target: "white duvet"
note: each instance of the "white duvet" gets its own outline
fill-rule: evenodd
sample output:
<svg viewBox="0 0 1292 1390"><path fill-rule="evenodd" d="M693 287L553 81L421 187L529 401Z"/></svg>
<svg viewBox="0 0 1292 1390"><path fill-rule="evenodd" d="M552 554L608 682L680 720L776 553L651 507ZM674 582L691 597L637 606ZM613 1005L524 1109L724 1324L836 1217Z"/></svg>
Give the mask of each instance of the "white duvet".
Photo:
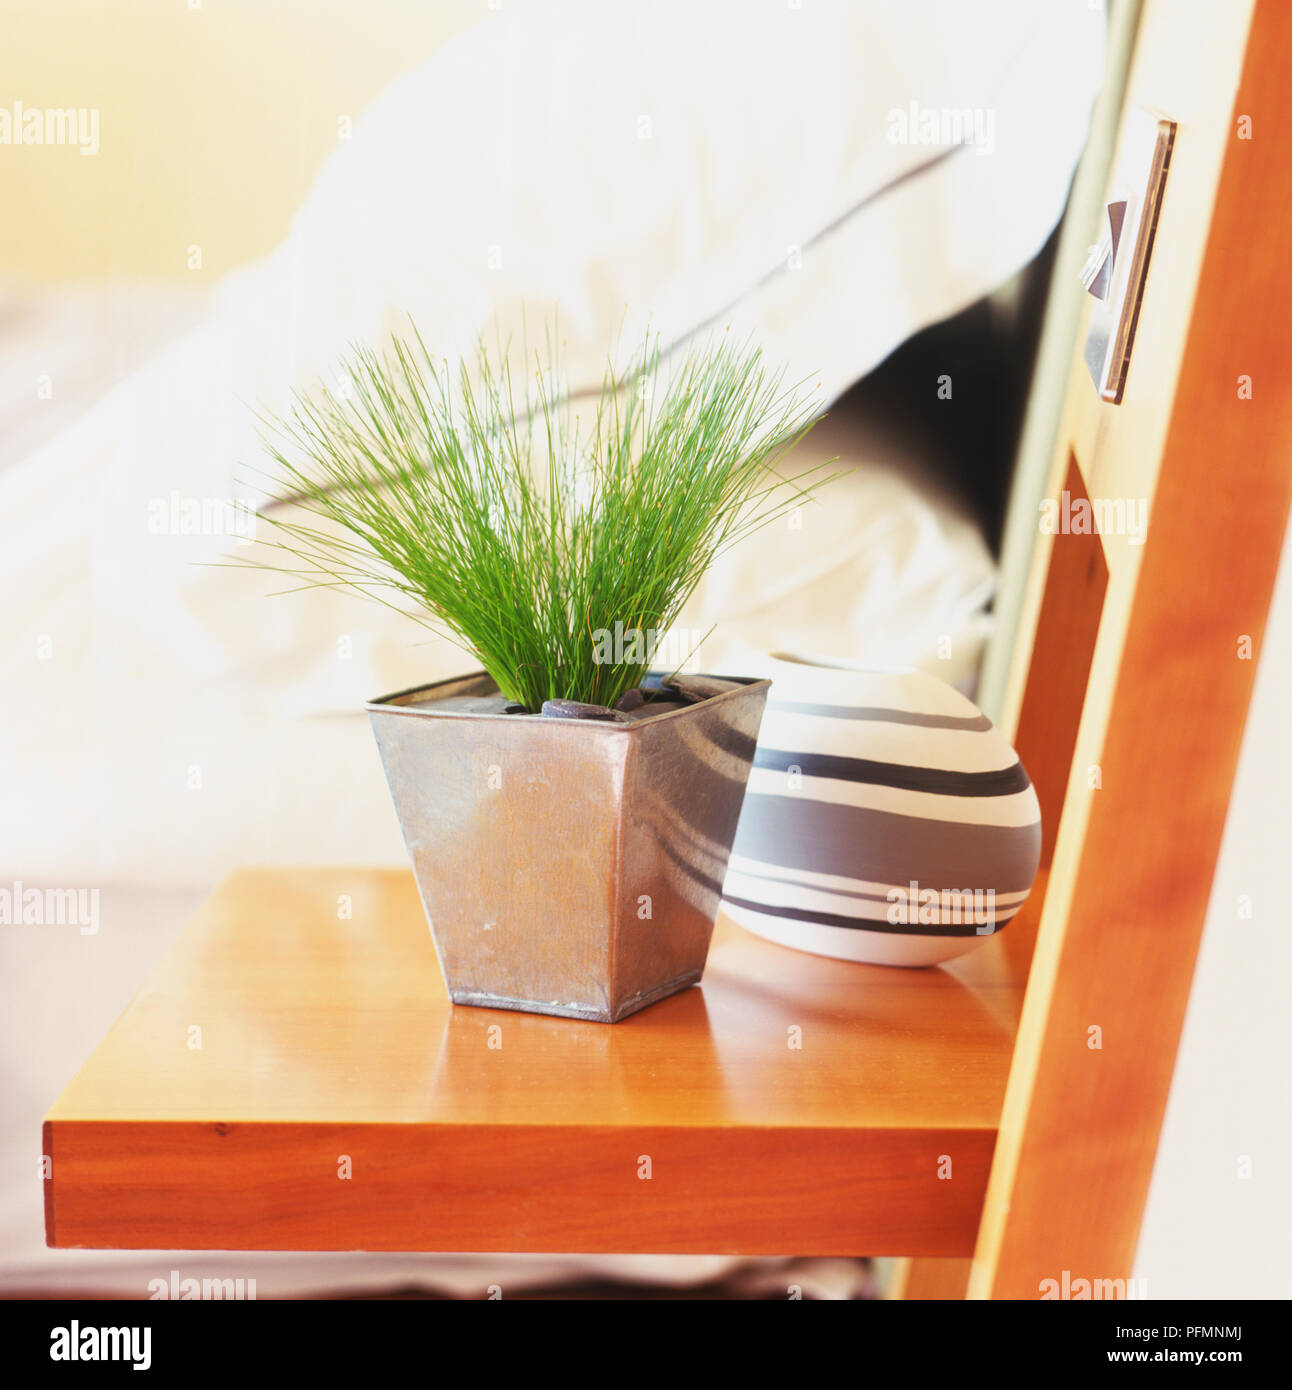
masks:
<svg viewBox="0 0 1292 1390"><path fill-rule="evenodd" d="M453 357L485 332L507 336L558 311L573 384L599 382L607 344L655 328L667 343L716 327L752 333L793 378L810 377L824 405L917 329L976 300L1028 262L1056 223L1083 139L1101 58L1102 17L1082 0L1039 6L1028 0L835 5L777 4L508 5L393 85L337 147L281 248L220 286L209 319L36 453L0 473L3 699L0 751L0 872L53 882L210 882L238 862L403 862L403 850L359 706L365 697L463 670L458 650L351 598L321 593L271 598L266 575L200 567L228 550L226 536L186 533L184 517L254 493L237 474L257 457L250 405L283 406L288 392L327 372L349 339L377 339L411 315L434 348ZM973 677L993 566L973 526L899 472L876 466L863 439L839 429L825 442L852 470L792 528L766 533L716 567L682 620L700 632L717 625L703 656L710 670L775 647L924 664L961 683Z"/></svg>

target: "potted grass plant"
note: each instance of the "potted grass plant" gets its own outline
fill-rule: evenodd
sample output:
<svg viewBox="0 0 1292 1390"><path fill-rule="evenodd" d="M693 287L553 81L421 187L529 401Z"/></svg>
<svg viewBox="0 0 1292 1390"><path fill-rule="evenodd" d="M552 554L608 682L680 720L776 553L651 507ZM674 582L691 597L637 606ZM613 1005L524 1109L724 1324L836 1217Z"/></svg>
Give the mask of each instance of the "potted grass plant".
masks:
<svg viewBox="0 0 1292 1390"><path fill-rule="evenodd" d="M715 555L801 502L820 465L783 477L778 466L812 421L801 394L764 368L758 351L722 338L666 367L650 341L623 371L608 367L599 393L576 409L551 348L516 389L507 352L482 350L455 368L432 355L416 331L383 351L358 347L341 366L345 390L299 394L286 415L263 417L276 493L307 513L302 521L265 509L273 558L250 561L309 583L344 587L398 608L454 638L480 671L370 701L369 714L452 1001L615 1022L701 978L769 682L652 669L658 645Z"/></svg>

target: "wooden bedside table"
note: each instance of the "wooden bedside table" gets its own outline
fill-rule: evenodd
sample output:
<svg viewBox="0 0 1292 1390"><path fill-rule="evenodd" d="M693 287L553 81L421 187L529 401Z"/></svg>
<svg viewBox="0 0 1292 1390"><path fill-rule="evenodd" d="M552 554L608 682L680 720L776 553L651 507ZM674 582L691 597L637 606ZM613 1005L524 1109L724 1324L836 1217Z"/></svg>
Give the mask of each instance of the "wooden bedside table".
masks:
<svg viewBox="0 0 1292 1390"><path fill-rule="evenodd" d="M45 1123L47 1242L57 1246L234 1249L969 1255L975 1242L1035 924L1026 910L1000 935L949 967L907 970L844 963L786 950L719 921L704 983L614 1026L449 1005L411 875L393 871L252 871L234 874L198 915L51 1110Z"/></svg>

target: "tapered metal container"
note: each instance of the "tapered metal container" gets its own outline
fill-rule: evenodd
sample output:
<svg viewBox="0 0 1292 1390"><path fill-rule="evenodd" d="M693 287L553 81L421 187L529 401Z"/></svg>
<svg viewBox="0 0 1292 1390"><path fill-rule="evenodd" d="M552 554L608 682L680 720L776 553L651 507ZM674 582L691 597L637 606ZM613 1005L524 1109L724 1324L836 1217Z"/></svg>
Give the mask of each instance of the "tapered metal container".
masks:
<svg viewBox="0 0 1292 1390"><path fill-rule="evenodd" d="M700 980L770 682L746 679L724 694L626 725L497 712L496 685L481 673L376 699L367 706L450 996L457 1003L615 1022Z"/></svg>

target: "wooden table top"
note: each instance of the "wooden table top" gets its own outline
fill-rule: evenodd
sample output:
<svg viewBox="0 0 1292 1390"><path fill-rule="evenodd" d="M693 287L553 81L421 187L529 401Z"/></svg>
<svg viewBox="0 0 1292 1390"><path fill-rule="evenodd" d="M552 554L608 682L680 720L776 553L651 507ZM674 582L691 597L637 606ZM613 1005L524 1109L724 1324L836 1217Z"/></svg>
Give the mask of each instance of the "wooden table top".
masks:
<svg viewBox="0 0 1292 1390"><path fill-rule="evenodd" d="M52 1245L147 1248L374 1249L961 1255L971 1252L995 1136L1033 933L1031 911L960 962L914 971L833 961L774 946L720 919L703 984L612 1025L450 1005L411 875L399 871L247 870L234 875L203 908L51 1110L45 1124L47 1238Z"/></svg>

